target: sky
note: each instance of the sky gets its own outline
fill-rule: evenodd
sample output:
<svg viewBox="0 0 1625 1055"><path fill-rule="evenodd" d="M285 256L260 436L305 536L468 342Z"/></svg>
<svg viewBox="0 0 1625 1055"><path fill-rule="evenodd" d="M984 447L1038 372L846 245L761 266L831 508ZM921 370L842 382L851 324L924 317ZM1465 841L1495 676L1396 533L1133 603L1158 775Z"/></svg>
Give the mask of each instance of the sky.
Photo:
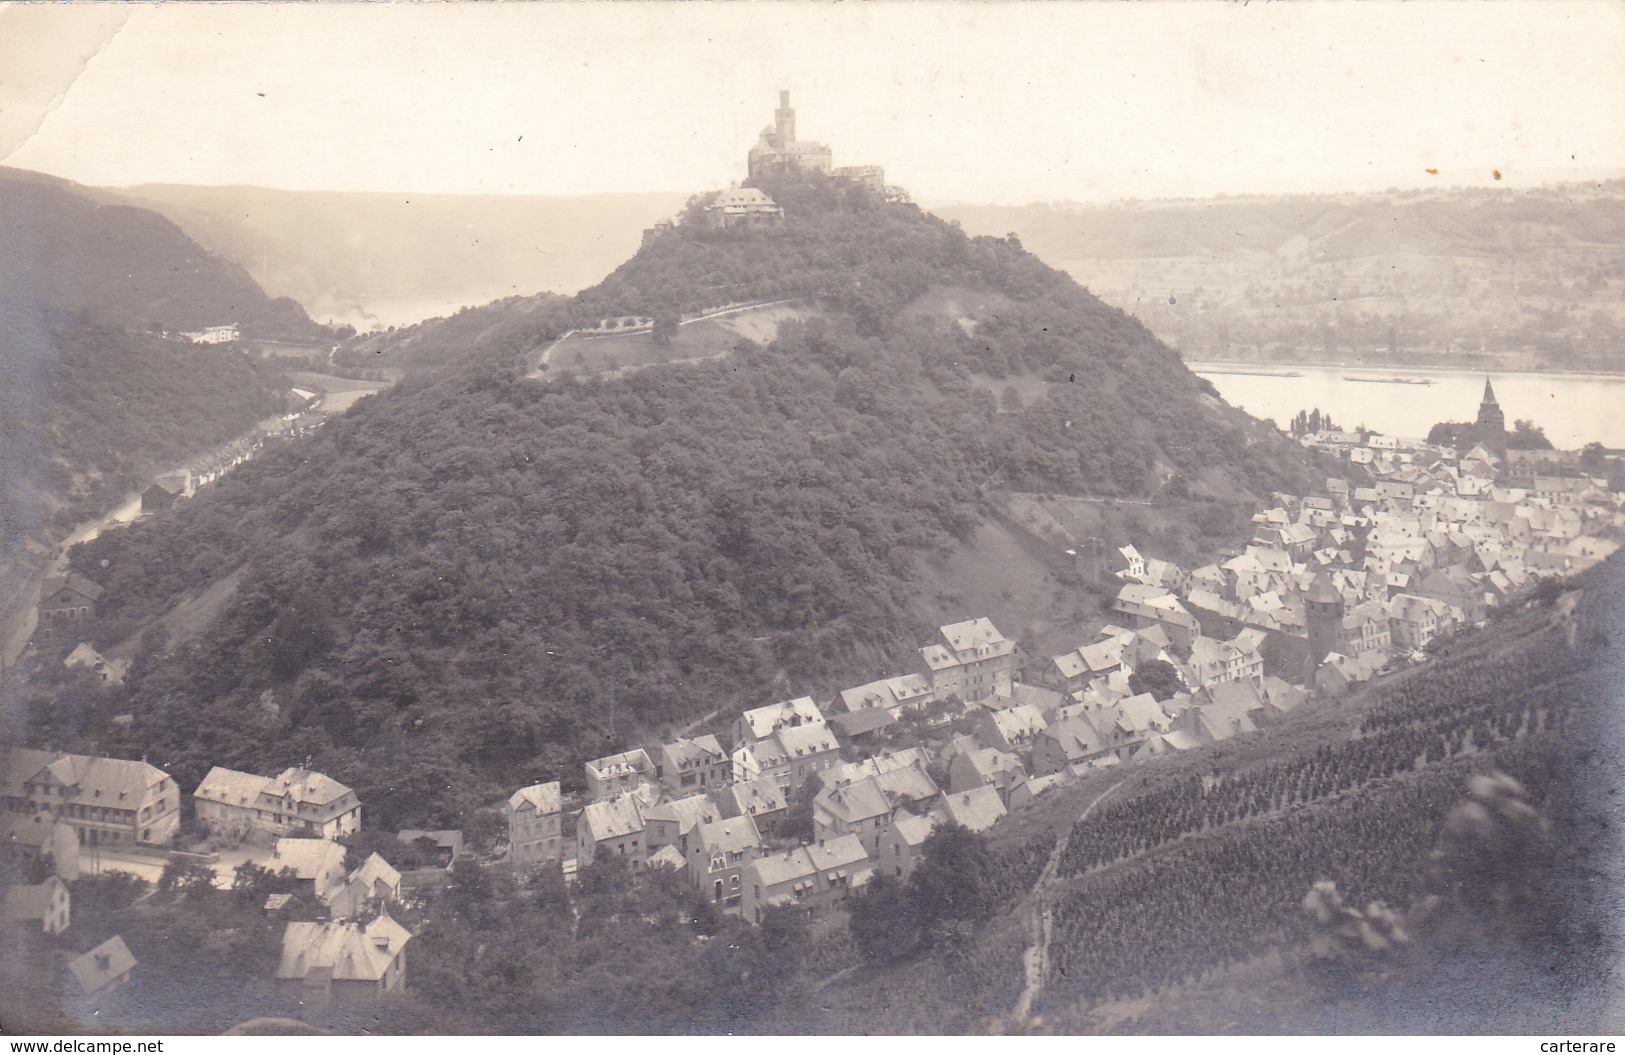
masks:
<svg viewBox="0 0 1625 1055"><path fill-rule="evenodd" d="M1625 6L1612 0L1234 3L813 2L627 3L0 4L0 157L4 163L105 187L155 182L428 193L529 194L707 190L744 177L744 153L771 118L779 88L791 89L801 137L831 144L837 164L877 163L920 201L1001 203L1365 190L1450 184L1522 186L1625 175Z"/></svg>

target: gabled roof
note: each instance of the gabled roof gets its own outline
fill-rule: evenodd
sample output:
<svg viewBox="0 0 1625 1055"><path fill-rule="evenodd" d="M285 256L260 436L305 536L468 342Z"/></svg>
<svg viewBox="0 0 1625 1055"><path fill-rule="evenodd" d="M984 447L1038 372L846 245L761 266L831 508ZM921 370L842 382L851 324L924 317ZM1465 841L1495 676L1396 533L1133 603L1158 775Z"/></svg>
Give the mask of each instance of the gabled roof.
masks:
<svg viewBox="0 0 1625 1055"><path fill-rule="evenodd" d="M680 833L685 834L698 825L719 819L721 815L719 809L708 794L702 793L651 806L642 812L645 825L655 821L676 822Z"/></svg>
<svg viewBox="0 0 1625 1055"><path fill-rule="evenodd" d="M93 995L105 989L134 968L138 963L121 937L116 934L91 950L70 960L68 965L70 971L86 995Z"/></svg>
<svg viewBox="0 0 1625 1055"><path fill-rule="evenodd" d="M32 815L0 812L0 846L25 846L38 849L44 847L61 821L48 811L41 811Z"/></svg>
<svg viewBox="0 0 1625 1055"><path fill-rule="evenodd" d="M325 775L299 767L290 767L271 780L264 789L265 793L281 797L291 797L295 803L323 806L329 805L350 794L352 789Z"/></svg>
<svg viewBox="0 0 1625 1055"><path fill-rule="evenodd" d="M595 842L641 832L645 826L640 799L633 793L625 793L611 799L590 804L584 807L578 821L578 829L588 831Z"/></svg>
<svg viewBox="0 0 1625 1055"><path fill-rule="evenodd" d="M1042 714L1052 712L1064 703L1064 698L1061 693L1039 686L1013 681L1008 692L1000 695L1022 705L1030 706Z"/></svg>
<svg viewBox="0 0 1625 1055"><path fill-rule="evenodd" d="M1076 761L1107 750L1106 740L1087 716L1080 714L1068 718L1046 729L1044 735L1055 740L1067 762Z"/></svg>
<svg viewBox="0 0 1625 1055"><path fill-rule="evenodd" d="M723 751L715 735L710 734L692 738L681 738L662 746L663 755L671 764L679 766L712 763L727 760L728 756Z"/></svg>
<svg viewBox="0 0 1625 1055"><path fill-rule="evenodd" d="M921 748L911 747L898 750L888 750L855 762L843 763L821 774L821 782L826 788L854 783L865 778L911 767L923 768L927 761L927 755Z"/></svg>
<svg viewBox="0 0 1625 1055"><path fill-rule="evenodd" d="M540 814L551 814L561 812L561 785L559 780L531 785L520 789L508 799L508 808L515 811L528 809Z"/></svg>
<svg viewBox="0 0 1625 1055"><path fill-rule="evenodd" d="M59 877L52 875L42 882L35 884L12 884L0 889L0 919L9 922L37 922L45 919L51 913L54 898L60 893L66 895L67 886Z"/></svg>
<svg viewBox="0 0 1625 1055"><path fill-rule="evenodd" d="M724 813L730 805L734 813L758 816L779 811L787 808L787 797L776 780L768 778L728 785L715 793L719 807Z"/></svg>
<svg viewBox="0 0 1625 1055"><path fill-rule="evenodd" d="M938 793L938 787L921 765L917 763L909 766L890 769L878 774L873 778L881 791L893 799L902 798L921 800L929 798Z"/></svg>
<svg viewBox="0 0 1625 1055"><path fill-rule="evenodd" d="M797 759L839 750L841 745L833 730L821 722L820 724L781 728L754 746L753 750L758 761L764 768L793 762Z"/></svg>
<svg viewBox="0 0 1625 1055"><path fill-rule="evenodd" d="M892 821L891 829L902 843L911 847L919 847L946 815L942 810L935 810L921 816L906 813Z"/></svg>
<svg viewBox="0 0 1625 1055"><path fill-rule="evenodd" d="M284 932L282 954L276 977L280 979L303 979L314 972L327 973L333 981L380 981L412 937L411 933L385 913L363 926L353 922L292 922Z"/></svg>
<svg viewBox="0 0 1625 1055"><path fill-rule="evenodd" d="M335 869L342 872L346 848L331 840L316 838L296 838L286 837L276 840L273 858L270 864L271 870L291 869L299 879L310 880Z"/></svg>
<svg viewBox="0 0 1625 1055"><path fill-rule="evenodd" d="M99 600L104 594L103 587L76 573L71 573L65 576L48 576L44 581L41 592L42 599L48 601L54 594L67 590L91 602Z"/></svg>
<svg viewBox="0 0 1625 1055"><path fill-rule="evenodd" d="M23 783L34 782L54 783L65 788L78 789L78 799L87 804L115 804L120 801L138 800L146 794L148 788L168 778L167 774L145 762L20 748L0 748L0 794L23 797Z"/></svg>
<svg viewBox="0 0 1625 1055"><path fill-rule="evenodd" d="M646 863L648 867L655 868L662 867L680 871L686 867L686 861L675 843L668 843L649 857Z"/></svg>
<svg viewBox="0 0 1625 1055"><path fill-rule="evenodd" d="M1007 812L996 787L989 784L969 791L944 794L941 801L941 806L951 820L973 831L984 831Z"/></svg>
<svg viewBox="0 0 1625 1055"><path fill-rule="evenodd" d="M766 737L781 727L807 724L822 725L826 719L811 697L804 696L798 698L744 711L740 717L741 725L748 730L750 739L758 740Z"/></svg>
<svg viewBox="0 0 1625 1055"><path fill-rule="evenodd" d="M819 792L815 800L816 806L837 819L848 824L887 814L892 810L892 803L886 792L881 789L877 777L869 777L846 786L828 787Z"/></svg>
<svg viewBox="0 0 1625 1055"><path fill-rule="evenodd" d="M347 884L361 883L370 888L380 883L389 888L398 889L402 880L401 873L375 851L353 872L347 878Z"/></svg>
<svg viewBox="0 0 1625 1055"><path fill-rule="evenodd" d="M880 707L870 709L832 715L828 722L841 734L849 738L874 732L896 723L889 710Z"/></svg>
<svg viewBox="0 0 1625 1055"><path fill-rule="evenodd" d="M1000 736L1009 741L1027 739L1042 731L1047 723L1037 708L1029 704L1019 704L1000 710L988 712L987 719L991 721Z"/></svg>
<svg viewBox="0 0 1625 1055"><path fill-rule="evenodd" d="M692 833L691 842L698 853L707 854L715 852L740 853L762 846L761 837L752 817L746 813L737 817L712 821L698 825Z"/></svg>

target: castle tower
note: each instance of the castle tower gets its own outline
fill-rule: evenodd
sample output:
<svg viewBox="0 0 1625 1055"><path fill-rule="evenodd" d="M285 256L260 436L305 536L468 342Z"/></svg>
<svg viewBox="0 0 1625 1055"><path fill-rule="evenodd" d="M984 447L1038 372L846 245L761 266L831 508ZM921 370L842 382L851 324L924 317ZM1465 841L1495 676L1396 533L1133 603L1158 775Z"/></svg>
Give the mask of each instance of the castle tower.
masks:
<svg viewBox="0 0 1625 1055"><path fill-rule="evenodd" d="M1507 457L1506 434L1504 415L1496 400L1490 380L1487 376L1484 391L1475 425L1475 438L1500 459L1504 468Z"/></svg>
<svg viewBox="0 0 1625 1055"><path fill-rule="evenodd" d="M775 112L775 132L777 149L786 150L796 141L795 128L795 111L790 103L790 94L788 90L781 90L779 105Z"/></svg>
<svg viewBox="0 0 1625 1055"><path fill-rule="evenodd" d="M1328 654L1339 649L1346 602L1325 571L1317 572L1304 598L1305 614L1309 648L1307 674L1314 674Z"/></svg>

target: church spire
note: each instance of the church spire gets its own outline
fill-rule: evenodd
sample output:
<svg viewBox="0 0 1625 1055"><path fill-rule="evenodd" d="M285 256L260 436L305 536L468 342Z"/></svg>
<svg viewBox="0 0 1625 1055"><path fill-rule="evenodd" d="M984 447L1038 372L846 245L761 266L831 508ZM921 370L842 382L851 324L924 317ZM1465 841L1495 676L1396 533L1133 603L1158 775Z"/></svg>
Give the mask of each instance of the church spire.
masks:
<svg viewBox="0 0 1625 1055"><path fill-rule="evenodd" d="M1491 383L1490 378L1486 376L1485 386L1482 403L1487 404L1496 404L1496 398Z"/></svg>

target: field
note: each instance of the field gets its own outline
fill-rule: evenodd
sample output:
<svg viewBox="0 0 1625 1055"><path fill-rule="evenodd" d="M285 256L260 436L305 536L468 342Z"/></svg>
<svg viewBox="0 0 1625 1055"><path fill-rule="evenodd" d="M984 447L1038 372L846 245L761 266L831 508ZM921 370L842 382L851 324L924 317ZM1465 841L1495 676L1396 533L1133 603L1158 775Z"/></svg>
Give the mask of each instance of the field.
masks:
<svg viewBox="0 0 1625 1055"><path fill-rule="evenodd" d="M734 350L743 341L766 345L776 337L779 325L786 320L810 317L814 312L806 307L789 304L774 304L684 323L669 343L661 345L648 331L604 336L575 335L560 341L545 353L546 370L531 375L553 377L573 375L613 374L663 363L699 361L722 356Z"/></svg>

